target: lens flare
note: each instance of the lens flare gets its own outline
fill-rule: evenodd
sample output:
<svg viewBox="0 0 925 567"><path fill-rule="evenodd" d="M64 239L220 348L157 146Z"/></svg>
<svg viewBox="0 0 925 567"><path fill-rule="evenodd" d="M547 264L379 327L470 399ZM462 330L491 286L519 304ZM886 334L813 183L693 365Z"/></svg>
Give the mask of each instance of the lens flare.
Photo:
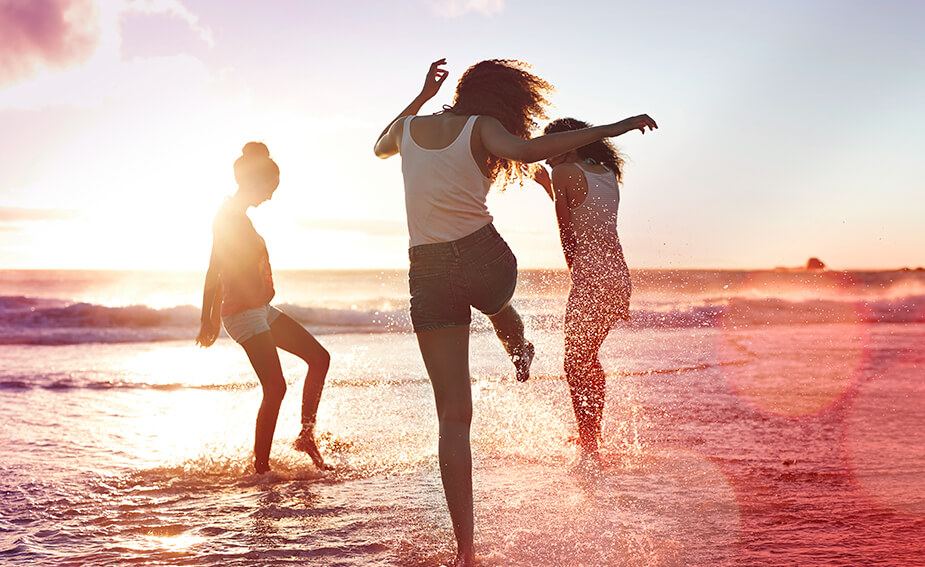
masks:
<svg viewBox="0 0 925 567"><path fill-rule="evenodd" d="M847 273L826 272L812 275L812 300L800 289L780 288L770 274L756 274L745 284L762 302L733 298L728 301L720 319L715 351L731 389L739 396L763 413L795 417L818 414L839 400L858 379L858 374L869 354L871 315L864 300L851 293L855 283ZM839 327L839 333L819 332L820 325Z"/></svg>
<svg viewBox="0 0 925 567"><path fill-rule="evenodd" d="M879 505L907 514L925 517L925 412L925 365L925 361L919 345L914 345L905 339L906 346L890 360L880 363L870 379L860 385L851 403L846 421L846 438L851 472L866 494ZM904 338L898 333L893 339L900 343Z"/></svg>

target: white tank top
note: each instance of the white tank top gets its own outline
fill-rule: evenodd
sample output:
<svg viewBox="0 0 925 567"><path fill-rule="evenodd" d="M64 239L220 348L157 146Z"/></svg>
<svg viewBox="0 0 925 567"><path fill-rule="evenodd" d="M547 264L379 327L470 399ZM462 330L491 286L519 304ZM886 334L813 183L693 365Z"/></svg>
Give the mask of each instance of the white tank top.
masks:
<svg viewBox="0 0 925 567"><path fill-rule="evenodd" d="M428 149L420 147L411 136L411 123L415 116L404 119L402 139L400 149L405 190L406 211L410 241L409 246L453 241L468 235L489 224L493 219L486 208L486 198L492 182L482 174L471 152L471 135L477 116L470 116L461 132L451 144L441 149Z"/></svg>
<svg viewBox="0 0 925 567"><path fill-rule="evenodd" d="M596 173L579 166L585 175L588 191L585 199L581 204L571 209L572 224L576 241L576 248L573 260L573 269L609 272L613 270L625 271L626 267L617 232L617 218L620 199L619 185L613 172Z"/></svg>

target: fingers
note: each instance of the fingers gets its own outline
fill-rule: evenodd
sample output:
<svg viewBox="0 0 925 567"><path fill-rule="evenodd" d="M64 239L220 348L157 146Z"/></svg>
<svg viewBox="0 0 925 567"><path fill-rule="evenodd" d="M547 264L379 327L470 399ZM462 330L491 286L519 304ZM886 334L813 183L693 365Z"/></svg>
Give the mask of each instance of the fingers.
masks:
<svg viewBox="0 0 925 567"><path fill-rule="evenodd" d="M646 127L650 131L658 129L658 125L651 117L646 114L636 116L634 121L638 124L634 129L638 129L642 134L646 134Z"/></svg>
<svg viewBox="0 0 925 567"><path fill-rule="evenodd" d="M431 63L428 73L427 80L429 82L434 82L439 87L449 74L447 70L438 68L440 65L444 65L447 63L445 57Z"/></svg>
<svg viewBox="0 0 925 567"><path fill-rule="evenodd" d="M209 330L207 331L201 331L199 335L196 339L196 343L201 347L206 348L210 346L215 343L218 337L218 330Z"/></svg>

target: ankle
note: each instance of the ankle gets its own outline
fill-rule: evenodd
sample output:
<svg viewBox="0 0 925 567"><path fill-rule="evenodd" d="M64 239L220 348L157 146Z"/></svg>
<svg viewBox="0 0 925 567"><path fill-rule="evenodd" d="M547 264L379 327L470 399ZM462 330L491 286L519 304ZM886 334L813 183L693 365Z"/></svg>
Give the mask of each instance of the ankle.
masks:
<svg viewBox="0 0 925 567"><path fill-rule="evenodd" d="M599 449L599 440L597 436L586 436L579 439L579 445L583 452L587 453L594 454L598 453Z"/></svg>
<svg viewBox="0 0 925 567"><path fill-rule="evenodd" d="M454 562L454 567L469 567L473 565L475 557L474 551L471 547L467 550L458 550Z"/></svg>
<svg viewBox="0 0 925 567"><path fill-rule="evenodd" d="M512 358L522 356L528 353L533 347L532 343L528 340L524 339L521 343L515 346L511 347L508 353Z"/></svg>

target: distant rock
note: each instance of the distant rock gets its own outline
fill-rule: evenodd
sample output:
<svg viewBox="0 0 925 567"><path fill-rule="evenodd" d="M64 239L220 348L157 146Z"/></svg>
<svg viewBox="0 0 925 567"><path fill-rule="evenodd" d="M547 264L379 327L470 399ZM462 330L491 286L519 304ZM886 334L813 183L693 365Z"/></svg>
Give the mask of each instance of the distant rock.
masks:
<svg viewBox="0 0 925 567"><path fill-rule="evenodd" d="M807 270L822 270L826 268L826 265L819 259L815 257L811 257L807 262L806 267Z"/></svg>
<svg viewBox="0 0 925 567"><path fill-rule="evenodd" d="M913 271L920 272L925 272L925 267L920 267L922 266L915 268L915 270Z"/></svg>

